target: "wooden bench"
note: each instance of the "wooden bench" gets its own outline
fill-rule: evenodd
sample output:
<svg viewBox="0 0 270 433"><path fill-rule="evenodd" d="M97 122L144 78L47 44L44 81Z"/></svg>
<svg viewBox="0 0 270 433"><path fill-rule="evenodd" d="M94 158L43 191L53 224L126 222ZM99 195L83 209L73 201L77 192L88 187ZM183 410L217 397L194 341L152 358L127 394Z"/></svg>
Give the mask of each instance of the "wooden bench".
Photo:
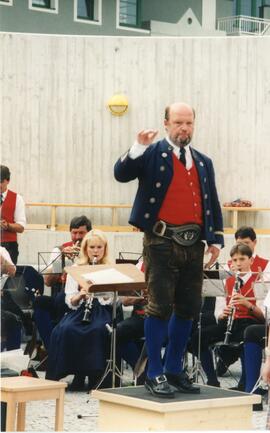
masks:
<svg viewBox="0 0 270 433"><path fill-rule="evenodd" d="M224 207L223 205L222 209L223 213L228 212L230 213L231 225L230 227L225 227L224 232L228 234L233 233L234 235L235 231L239 228L239 215L242 213L246 214L250 213L265 212L270 212L270 208L248 207ZM255 227L255 230L257 234L270 234L270 228L259 228Z"/></svg>
<svg viewBox="0 0 270 433"><path fill-rule="evenodd" d="M23 376L17 377L7 377L1 379L1 401L7 403L6 418L6 431L25 431L26 402L36 400L47 400L56 399L55 426L55 431L63 431L64 407L64 396L66 383L47 380ZM17 429L15 430L16 411L17 407Z"/></svg>

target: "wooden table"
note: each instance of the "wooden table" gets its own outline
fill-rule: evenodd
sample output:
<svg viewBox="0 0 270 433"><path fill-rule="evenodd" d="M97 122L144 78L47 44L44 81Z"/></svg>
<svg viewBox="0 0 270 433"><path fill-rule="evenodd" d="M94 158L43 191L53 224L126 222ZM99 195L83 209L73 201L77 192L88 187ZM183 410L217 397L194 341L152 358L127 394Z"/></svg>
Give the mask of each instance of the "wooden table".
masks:
<svg viewBox="0 0 270 433"><path fill-rule="evenodd" d="M64 394L67 383L22 376L18 377L7 377L1 379L1 401L7 403L6 418L6 431L24 431L25 429L25 424L26 402L37 400L45 400L56 399L55 426L55 431L63 431L64 403ZM17 418L17 429L15 430L16 410L18 405Z"/></svg>

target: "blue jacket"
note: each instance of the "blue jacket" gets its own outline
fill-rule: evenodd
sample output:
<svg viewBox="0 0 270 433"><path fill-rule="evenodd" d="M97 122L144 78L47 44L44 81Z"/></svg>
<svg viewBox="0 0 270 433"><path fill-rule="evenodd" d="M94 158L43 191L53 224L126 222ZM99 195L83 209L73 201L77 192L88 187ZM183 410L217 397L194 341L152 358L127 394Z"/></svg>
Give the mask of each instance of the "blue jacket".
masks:
<svg viewBox="0 0 270 433"><path fill-rule="evenodd" d="M147 147L146 151L139 157L135 159L131 159L127 154L116 162L114 169L114 174L117 181L124 182L128 182L137 178L139 182L138 188L129 221L129 223L145 231L150 231L157 220L158 214L173 176L173 162L172 155L173 147L164 139ZM211 159L191 147L192 158L197 168L200 182L204 225L201 238L206 240L208 244L220 244L224 247L223 228L223 221L222 214L215 183L215 178L213 165Z"/></svg>

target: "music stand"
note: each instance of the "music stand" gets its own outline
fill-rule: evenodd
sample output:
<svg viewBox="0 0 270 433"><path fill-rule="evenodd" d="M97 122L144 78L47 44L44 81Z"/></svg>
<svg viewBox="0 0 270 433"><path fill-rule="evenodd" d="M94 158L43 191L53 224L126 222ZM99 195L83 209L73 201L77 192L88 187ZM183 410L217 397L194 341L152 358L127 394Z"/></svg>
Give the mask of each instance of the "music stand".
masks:
<svg viewBox="0 0 270 433"><path fill-rule="evenodd" d="M225 290L223 280L220 279L220 275L218 270L204 270L204 277L202 289L202 297L217 297L221 296L226 297ZM200 374L204 384L205 382L205 374L202 368L201 361L201 327L202 313L200 310L199 319L197 323L198 335L198 347L196 360L192 370L190 374L192 378L195 374L195 381L198 382L198 378Z"/></svg>
<svg viewBox="0 0 270 433"><path fill-rule="evenodd" d="M55 275L59 274L60 276L63 272L65 266L70 266L74 263L69 257L71 253L65 253L59 250L58 252L56 248L52 251L48 252L38 252L38 272L43 275L53 274Z"/></svg>
<svg viewBox="0 0 270 433"><path fill-rule="evenodd" d="M113 292L112 313L112 327L110 328L111 336L110 357L107 361L107 365L101 379L96 388L98 388L110 372L112 373L112 388L115 388L115 375L121 377L121 374L116 365L116 308L117 298L119 293L126 294L130 293L134 294L137 291L144 290L146 286L144 274L133 264L114 264L112 265L89 265L66 267L65 271L71 275L81 286L86 288L90 293L103 292Z"/></svg>

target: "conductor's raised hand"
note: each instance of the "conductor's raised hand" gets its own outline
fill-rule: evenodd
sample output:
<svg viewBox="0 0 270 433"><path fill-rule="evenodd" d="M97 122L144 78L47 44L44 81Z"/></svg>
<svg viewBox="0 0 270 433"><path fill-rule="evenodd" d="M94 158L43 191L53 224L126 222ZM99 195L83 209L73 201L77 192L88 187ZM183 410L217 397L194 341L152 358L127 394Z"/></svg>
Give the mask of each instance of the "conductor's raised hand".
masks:
<svg viewBox="0 0 270 433"><path fill-rule="evenodd" d="M143 130L138 133L137 138L137 142L140 144L147 146L151 144L154 140L158 133L158 130L148 129L147 130Z"/></svg>

